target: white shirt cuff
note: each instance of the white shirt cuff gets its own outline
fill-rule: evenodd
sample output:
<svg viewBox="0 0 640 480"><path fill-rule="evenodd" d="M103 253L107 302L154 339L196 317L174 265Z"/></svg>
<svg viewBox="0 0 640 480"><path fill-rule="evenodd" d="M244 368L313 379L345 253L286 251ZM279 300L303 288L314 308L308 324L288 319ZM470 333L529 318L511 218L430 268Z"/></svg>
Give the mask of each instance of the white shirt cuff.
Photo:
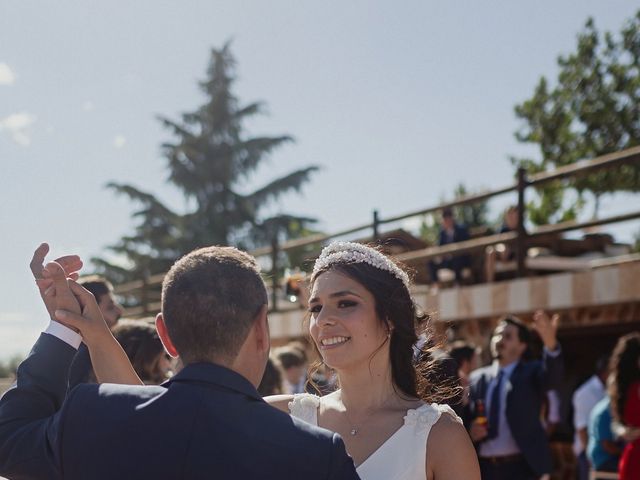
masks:
<svg viewBox="0 0 640 480"><path fill-rule="evenodd" d="M560 344L558 343L555 349L555 350L552 351L548 349L545 347L543 347L544 352L551 357L555 358L556 357L560 355L561 351Z"/></svg>
<svg viewBox="0 0 640 480"><path fill-rule="evenodd" d="M63 341L72 347L78 349L82 341L81 335L71 329L60 323L52 320L49 324L44 333L51 335Z"/></svg>

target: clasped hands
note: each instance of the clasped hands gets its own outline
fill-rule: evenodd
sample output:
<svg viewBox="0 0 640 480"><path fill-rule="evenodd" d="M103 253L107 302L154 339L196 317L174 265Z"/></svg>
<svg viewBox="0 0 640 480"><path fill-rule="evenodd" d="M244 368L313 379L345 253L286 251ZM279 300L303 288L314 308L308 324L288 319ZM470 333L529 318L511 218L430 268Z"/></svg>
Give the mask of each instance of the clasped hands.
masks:
<svg viewBox="0 0 640 480"><path fill-rule="evenodd" d="M102 329L108 330L93 294L77 283L78 271L83 265L79 256L71 255L60 257L44 265L44 260L49 250L48 244L43 243L35 251L30 266L43 301L51 319L64 325L80 333L86 344L86 339L94 334L99 334Z"/></svg>

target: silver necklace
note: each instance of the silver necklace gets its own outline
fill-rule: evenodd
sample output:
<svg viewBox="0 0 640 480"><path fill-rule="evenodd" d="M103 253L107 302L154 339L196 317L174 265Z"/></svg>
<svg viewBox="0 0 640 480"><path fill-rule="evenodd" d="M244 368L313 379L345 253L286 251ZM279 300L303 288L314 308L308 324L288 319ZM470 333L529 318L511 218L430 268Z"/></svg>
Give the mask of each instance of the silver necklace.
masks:
<svg viewBox="0 0 640 480"><path fill-rule="evenodd" d="M360 427L356 425L352 422L347 410L346 405L345 407L344 414L351 428L349 432L350 436L355 436L359 433ZM362 425L376 412L375 408L373 411L371 411L367 414L365 416L358 424Z"/></svg>

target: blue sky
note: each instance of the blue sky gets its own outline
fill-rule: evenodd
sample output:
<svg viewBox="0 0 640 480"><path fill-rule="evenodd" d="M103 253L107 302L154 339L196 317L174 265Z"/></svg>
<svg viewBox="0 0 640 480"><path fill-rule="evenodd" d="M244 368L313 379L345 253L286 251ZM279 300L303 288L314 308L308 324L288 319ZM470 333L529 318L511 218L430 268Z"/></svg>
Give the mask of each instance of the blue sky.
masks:
<svg viewBox="0 0 640 480"><path fill-rule="evenodd" d="M56 255L73 251L87 257L104 253L104 247L130 231L132 205L103 188L107 181L127 182L158 195L179 210L185 206L181 197L168 185L159 143L172 139L155 118L158 114L173 118L198 106L203 101L195 82L204 78L210 48L231 39L240 77L235 90L241 101L265 100L270 115L252 120L247 126L252 134L292 134L297 142L278 150L246 187L258 187L278 175L312 163L323 167L303 193L283 198L273 209L317 217L324 230L331 231L368 221L375 207L386 217L435 204L461 181L471 188L498 187L510 182L513 172L507 157L532 151L516 143L512 134L519 126L512 107L529 96L540 75L555 78L557 55L573 50L576 35L590 14L600 29L617 31L636 10L632 2L618 0L569 2L543 1L374 2L228 1L49 2L0 0L0 225L0 248L5 257L0 283L0 358L26 352L46 320L26 265L37 243L49 240ZM603 214L624 210L632 196L604 199ZM635 223L617 230L624 239L640 227ZM495 213L509 198L493 205Z"/></svg>

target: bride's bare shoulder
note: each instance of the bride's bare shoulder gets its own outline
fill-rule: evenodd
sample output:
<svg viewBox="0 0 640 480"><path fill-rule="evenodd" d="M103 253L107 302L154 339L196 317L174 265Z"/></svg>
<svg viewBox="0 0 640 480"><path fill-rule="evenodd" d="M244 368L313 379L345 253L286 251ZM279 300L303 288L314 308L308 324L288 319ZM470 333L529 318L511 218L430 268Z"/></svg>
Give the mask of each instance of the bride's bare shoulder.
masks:
<svg viewBox="0 0 640 480"><path fill-rule="evenodd" d="M289 403L293 400L294 396L289 394L285 395L274 395L265 397L264 400L270 405L286 413L289 413Z"/></svg>
<svg viewBox="0 0 640 480"><path fill-rule="evenodd" d="M480 475L477 457L469 436L463 425L457 417L443 413L433 427L427 442L427 466L428 478L462 478L480 480ZM451 452L455 452L453 457ZM452 458L456 460L451 462Z"/></svg>

